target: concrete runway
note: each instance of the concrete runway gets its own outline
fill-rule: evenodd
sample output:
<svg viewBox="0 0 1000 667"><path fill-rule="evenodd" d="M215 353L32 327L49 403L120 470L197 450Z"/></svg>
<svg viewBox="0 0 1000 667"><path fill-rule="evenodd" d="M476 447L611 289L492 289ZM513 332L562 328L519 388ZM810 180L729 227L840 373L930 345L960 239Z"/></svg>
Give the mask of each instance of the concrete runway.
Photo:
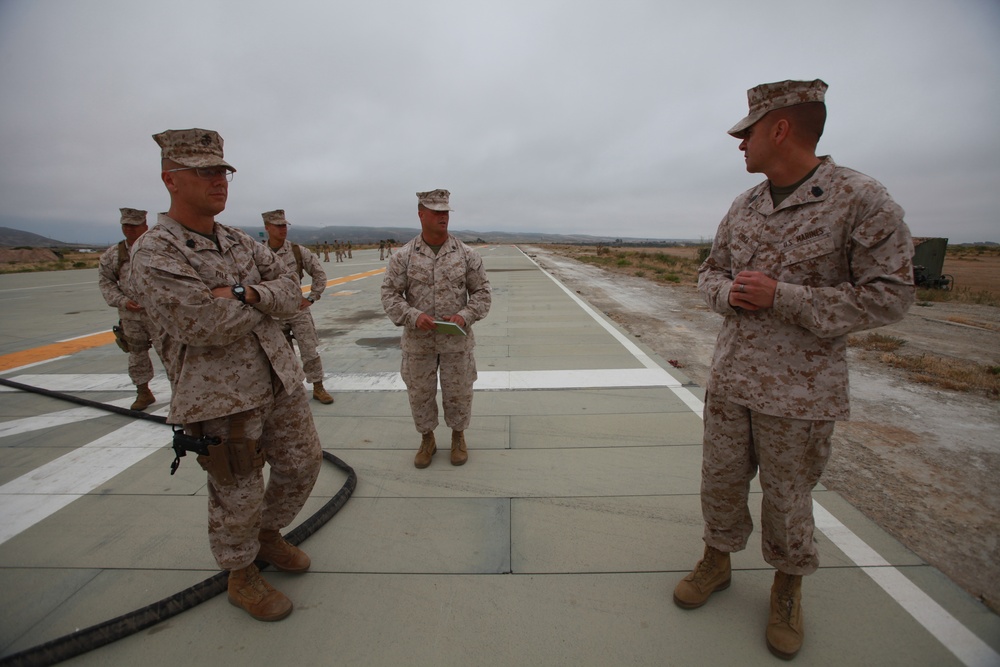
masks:
<svg viewBox="0 0 1000 667"><path fill-rule="evenodd" d="M411 461L419 443L399 376L399 330L384 316L379 299L382 263L374 251L355 252L352 261L324 263L332 284L314 308L326 377L335 405L311 404L324 447L357 470L359 486L343 510L302 545L314 560L307 575L267 574L268 579L295 601L295 612L281 623L258 623L219 596L159 625L71 660L73 665L632 665L775 664L763 641L772 571L761 558L759 534L733 560L733 585L696 611L682 611L670 600L674 584L695 564L702 551L699 494L702 390L547 274L516 248L489 246L481 249L494 292L493 311L476 328L478 374L467 465L453 468L443 448L427 470L415 470ZM170 476L169 428L0 387L0 662L6 656L154 602L217 573L207 545L205 475L190 457ZM1000 619L834 494L820 486L814 493L822 569L803 583L806 642L795 663L805 665L1000 665ZM96 270L0 275L0 373L5 378L128 407L134 394L125 371L126 359L106 333L117 318L98 292ZM326 464L300 522L340 490L346 475ZM170 390L157 359L153 410L165 413ZM449 433L442 420L436 438L447 445ZM754 517L759 517L759 488L754 484Z"/></svg>

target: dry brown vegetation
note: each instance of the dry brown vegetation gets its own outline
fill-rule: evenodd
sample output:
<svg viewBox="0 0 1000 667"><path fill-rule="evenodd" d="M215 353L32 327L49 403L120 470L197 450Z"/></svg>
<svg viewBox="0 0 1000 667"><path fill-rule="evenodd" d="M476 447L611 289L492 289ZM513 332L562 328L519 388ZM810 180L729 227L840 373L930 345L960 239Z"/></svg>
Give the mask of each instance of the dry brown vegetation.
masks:
<svg viewBox="0 0 1000 667"><path fill-rule="evenodd" d="M667 284L696 284L699 262L699 246L627 247L553 245L552 249L561 254L583 262L618 272Z"/></svg>
<svg viewBox="0 0 1000 667"><path fill-rule="evenodd" d="M928 355L899 355L891 353L882 353L881 362L908 371L914 381L954 391L967 392L975 391L980 392L993 399L1000 399L1000 366L988 366L972 362Z"/></svg>
<svg viewBox="0 0 1000 667"><path fill-rule="evenodd" d="M898 352L905 344L905 340L880 333L849 337L849 346L876 353L880 362L906 372L912 381L954 391L980 393L994 400L1000 400L1000 367L928 354L906 354ZM550 249L560 254L618 273L622 273L667 285L696 285L698 268L708 246L625 247L554 245ZM943 273L953 276L956 288L949 290L917 290L918 304L950 301L1000 307L1000 246L979 246L949 246L945 259ZM996 331L996 325L985 321L951 317L950 322Z"/></svg>
<svg viewBox="0 0 1000 667"><path fill-rule="evenodd" d="M878 353L878 360L887 365L906 371L912 381L929 385L939 388L962 392L978 392L995 400L1000 399L1000 366L982 364L971 361L926 354L899 354L898 351L907 343L903 339L874 332L863 335L848 337L848 345L867 351Z"/></svg>
<svg viewBox="0 0 1000 667"><path fill-rule="evenodd" d="M80 252L75 249L58 248L48 249L16 248L0 248L0 274L94 268L98 266L102 250L89 253Z"/></svg>

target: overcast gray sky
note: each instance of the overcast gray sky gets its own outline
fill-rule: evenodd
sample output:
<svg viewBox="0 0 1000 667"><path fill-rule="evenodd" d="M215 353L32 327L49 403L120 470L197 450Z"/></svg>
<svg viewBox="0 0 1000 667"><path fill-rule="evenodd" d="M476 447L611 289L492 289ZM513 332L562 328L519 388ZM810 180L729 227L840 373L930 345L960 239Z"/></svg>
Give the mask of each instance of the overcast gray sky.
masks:
<svg viewBox="0 0 1000 667"><path fill-rule="evenodd" d="M826 80L829 118L819 152L882 181L905 210L915 236L947 236L954 242L1000 240L1000 2L993 0L702 1L580 0L269 2L259 0L143 2L133 0L0 0L0 224L69 241L104 242L119 238L118 207L165 211L169 198L159 179L159 149L150 136L164 129L198 127L217 130L224 137L226 158L237 170L222 223L259 227L260 212L283 207L294 225L417 225L414 192L441 187L452 191L452 229L582 233L647 238L710 238L734 197L763 178L746 173L737 141L725 131L746 114L746 90L755 84L792 78Z"/></svg>

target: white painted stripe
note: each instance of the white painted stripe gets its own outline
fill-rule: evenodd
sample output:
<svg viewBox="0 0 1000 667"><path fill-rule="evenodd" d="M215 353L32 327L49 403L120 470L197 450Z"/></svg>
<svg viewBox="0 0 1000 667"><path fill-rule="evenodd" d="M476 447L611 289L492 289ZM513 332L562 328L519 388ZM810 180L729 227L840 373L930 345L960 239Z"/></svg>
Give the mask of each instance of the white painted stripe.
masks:
<svg viewBox="0 0 1000 667"><path fill-rule="evenodd" d="M532 258L522 252L525 257L535 265L543 274L549 278L562 290L582 309L624 346L629 352L647 368L663 369L662 367L640 349L620 331L597 313L585 302L545 270Z"/></svg>
<svg viewBox="0 0 1000 667"><path fill-rule="evenodd" d="M53 495L45 496L27 495L11 496L0 496L0 507L4 513L0 517L0 544L4 543L30 527L54 514L77 499L80 495Z"/></svg>
<svg viewBox="0 0 1000 667"><path fill-rule="evenodd" d="M699 417L703 419L704 403L688 389L682 386L675 387L671 387L672 391Z"/></svg>
<svg viewBox="0 0 1000 667"><path fill-rule="evenodd" d="M59 411L26 418L12 420L0 423L0 438L11 436L102 417L108 417L108 411L90 407L81 407L73 409ZM127 407L133 402L134 398L112 400L108 404L120 407Z"/></svg>
<svg viewBox="0 0 1000 667"><path fill-rule="evenodd" d="M135 386L127 374L123 373L115 374L27 374L9 378L11 380L35 387L52 391L67 392L86 392L90 391L113 392L135 392ZM159 402L169 401L170 393L169 381L164 377L158 375L150 381L149 386ZM11 387L0 386L0 391L22 391Z"/></svg>
<svg viewBox="0 0 1000 667"><path fill-rule="evenodd" d="M676 379L662 368L627 368L623 369L587 369L532 371L480 371L475 386L476 391L518 391L523 390L667 387L678 393L682 390L697 401ZM132 392L134 388L126 374L40 374L16 376L12 380L44 389L79 393L96 391L105 392ZM332 391L370 392L407 390L399 372L377 372L373 373L324 373L324 380ZM149 385L159 402L169 401L169 386L164 378L158 382L155 378ZM20 391L9 387L0 387L0 391Z"/></svg>
<svg viewBox="0 0 1000 667"><path fill-rule="evenodd" d="M130 424L64 455L20 477L0 486L0 544L8 540L82 496L88 493L154 452L164 450L170 443L170 430L167 426L147 421L139 421Z"/></svg>
<svg viewBox="0 0 1000 667"><path fill-rule="evenodd" d="M669 375L665 370L616 328L552 275L543 269L533 258L521 251L523 255L572 299L579 306L615 338L646 368L659 370ZM673 384L669 385L673 391L699 418L703 418L704 403L688 389L682 386L678 381L674 380Z"/></svg>
<svg viewBox="0 0 1000 667"><path fill-rule="evenodd" d="M110 329L105 329L97 332L90 333L59 340L55 342L67 342L80 339L102 334L108 333Z"/></svg>
<svg viewBox="0 0 1000 667"><path fill-rule="evenodd" d="M814 500L813 505L815 524L827 537L915 619L965 665L979 667L1000 665L1000 655L956 619L952 615L894 567L822 506Z"/></svg>
<svg viewBox="0 0 1000 667"><path fill-rule="evenodd" d="M38 286L26 287L21 287L0 289L0 292L7 292L27 290L50 289L57 287L70 286L74 286L92 284L97 284L98 281L87 281L68 284L59 284Z"/></svg>

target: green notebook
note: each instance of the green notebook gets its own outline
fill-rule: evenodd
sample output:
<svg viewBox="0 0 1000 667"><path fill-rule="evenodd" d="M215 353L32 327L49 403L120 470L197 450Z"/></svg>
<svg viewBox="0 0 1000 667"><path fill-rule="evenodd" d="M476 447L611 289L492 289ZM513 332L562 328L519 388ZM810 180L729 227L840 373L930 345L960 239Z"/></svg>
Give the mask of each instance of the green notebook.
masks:
<svg viewBox="0 0 1000 667"><path fill-rule="evenodd" d="M436 329L437 332L451 335L458 335L463 336L467 335L465 330L460 326L452 322L440 321L435 321Z"/></svg>

